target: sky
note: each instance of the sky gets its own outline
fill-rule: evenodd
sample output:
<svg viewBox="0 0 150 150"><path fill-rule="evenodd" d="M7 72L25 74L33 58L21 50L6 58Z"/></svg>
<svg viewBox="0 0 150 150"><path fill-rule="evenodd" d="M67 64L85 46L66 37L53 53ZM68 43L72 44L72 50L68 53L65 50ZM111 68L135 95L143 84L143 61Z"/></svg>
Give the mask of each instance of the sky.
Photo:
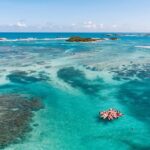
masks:
<svg viewBox="0 0 150 150"><path fill-rule="evenodd" d="M0 0L0 32L150 32L150 0Z"/></svg>

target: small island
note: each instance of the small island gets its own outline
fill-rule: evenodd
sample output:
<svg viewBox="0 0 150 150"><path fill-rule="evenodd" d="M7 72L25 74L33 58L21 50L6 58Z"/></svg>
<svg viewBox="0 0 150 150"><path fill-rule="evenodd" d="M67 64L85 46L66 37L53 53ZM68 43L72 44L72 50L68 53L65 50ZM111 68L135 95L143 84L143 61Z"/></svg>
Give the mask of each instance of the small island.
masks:
<svg viewBox="0 0 150 150"><path fill-rule="evenodd" d="M94 42L102 40L104 40L104 39L90 38L84 38L77 36L73 36L75 37L71 37L65 41L70 42Z"/></svg>

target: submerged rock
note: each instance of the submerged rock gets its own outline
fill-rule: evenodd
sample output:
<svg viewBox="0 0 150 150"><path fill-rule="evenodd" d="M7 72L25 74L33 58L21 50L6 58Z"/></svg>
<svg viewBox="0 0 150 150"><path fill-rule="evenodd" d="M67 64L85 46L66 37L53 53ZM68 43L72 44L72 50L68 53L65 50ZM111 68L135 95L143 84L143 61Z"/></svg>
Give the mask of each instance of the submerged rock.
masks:
<svg viewBox="0 0 150 150"><path fill-rule="evenodd" d="M6 38L0 38L0 41L6 40Z"/></svg>
<svg viewBox="0 0 150 150"><path fill-rule="evenodd" d="M110 40L118 40L118 38L117 37L114 37L110 38Z"/></svg>
<svg viewBox="0 0 150 150"><path fill-rule="evenodd" d="M93 42L101 40L103 40L103 39L89 38L84 38L76 36L74 37L72 37L65 41L72 42Z"/></svg>
<svg viewBox="0 0 150 150"><path fill-rule="evenodd" d="M106 34L106 36L113 36L113 34Z"/></svg>
<svg viewBox="0 0 150 150"><path fill-rule="evenodd" d="M0 95L0 136L0 148L3 148L9 144L16 143L17 143L23 139L26 132L29 132L31 129L29 123L31 120L33 115L33 111L36 111L44 107L38 99L34 99L19 95Z"/></svg>

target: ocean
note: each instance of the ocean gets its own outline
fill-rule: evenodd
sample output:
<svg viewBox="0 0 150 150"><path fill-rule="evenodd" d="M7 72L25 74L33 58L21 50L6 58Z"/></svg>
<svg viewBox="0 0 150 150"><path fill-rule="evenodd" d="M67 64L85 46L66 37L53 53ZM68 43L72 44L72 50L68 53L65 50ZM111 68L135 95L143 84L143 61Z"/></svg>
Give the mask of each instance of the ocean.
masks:
<svg viewBox="0 0 150 150"><path fill-rule="evenodd" d="M34 112L28 124L31 130L23 133L23 138L17 137L20 141L13 140L8 144L2 147L2 149L9 150L96 150L100 149L105 150L150 150L150 71L150 34L140 33L0 33L0 37L3 38L0 42L0 95L27 95L38 98L40 102L44 105L44 108ZM109 121L103 120L99 117L99 112L107 110L110 108L118 109L124 115L116 120ZM93 42L67 42L66 40L72 36L76 36L96 38L102 38L105 40ZM0 115L4 110L0 104ZM110 37L117 37L117 40L111 40ZM2 140L0 135L0 146Z"/></svg>

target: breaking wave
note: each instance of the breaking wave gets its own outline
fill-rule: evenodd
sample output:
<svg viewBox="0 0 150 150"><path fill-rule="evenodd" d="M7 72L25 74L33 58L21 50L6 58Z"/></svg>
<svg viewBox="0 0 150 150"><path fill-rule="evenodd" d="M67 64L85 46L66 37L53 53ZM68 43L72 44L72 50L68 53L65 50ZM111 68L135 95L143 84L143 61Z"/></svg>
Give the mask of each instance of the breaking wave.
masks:
<svg viewBox="0 0 150 150"><path fill-rule="evenodd" d="M0 38L0 42L11 42L24 41L45 41L58 40L65 40L69 38L24 38L14 39Z"/></svg>
<svg viewBox="0 0 150 150"><path fill-rule="evenodd" d="M150 49L150 46L134 46L137 48L143 48Z"/></svg>

